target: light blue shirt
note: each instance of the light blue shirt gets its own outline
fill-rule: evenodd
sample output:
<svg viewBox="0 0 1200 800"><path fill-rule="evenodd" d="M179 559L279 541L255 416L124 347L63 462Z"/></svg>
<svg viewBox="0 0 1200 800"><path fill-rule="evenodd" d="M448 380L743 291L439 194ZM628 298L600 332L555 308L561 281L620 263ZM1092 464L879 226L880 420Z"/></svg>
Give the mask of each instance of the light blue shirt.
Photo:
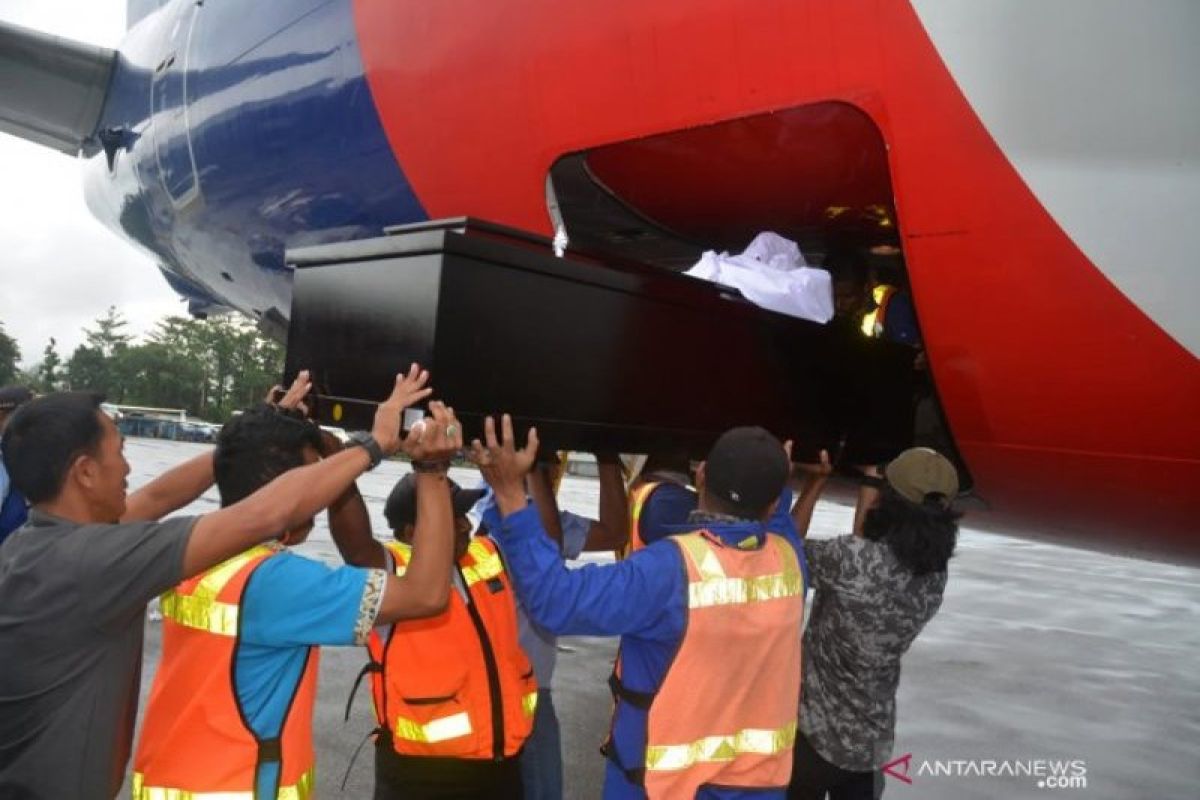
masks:
<svg viewBox="0 0 1200 800"><path fill-rule="evenodd" d="M364 644L382 599L383 571L347 566L333 568L286 550L268 559L253 572L246 587L240 609L241 621L234 667L238 701L249 726L261 739L278 736L297 690L311 646ZM257 797L275 797L279 765L268 765L258 775ZM298 724L311 725L311 720L301 720Z"/></svg>

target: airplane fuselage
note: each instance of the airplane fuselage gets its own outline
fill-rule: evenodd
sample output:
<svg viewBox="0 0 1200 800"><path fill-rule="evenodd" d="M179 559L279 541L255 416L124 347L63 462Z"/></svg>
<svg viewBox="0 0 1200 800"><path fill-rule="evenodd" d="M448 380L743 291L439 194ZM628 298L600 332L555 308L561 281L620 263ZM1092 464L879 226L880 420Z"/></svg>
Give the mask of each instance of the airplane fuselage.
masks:
<svg viewBox="0 0 1200 800"><path fill-rule="evenodd" d="M100 126L119 147L90 159L88 203L102 220L152 253L196 313L231 307L274 324L288 317L291 280L284 248L378 235L383 226L465 214L550 234L546 178L563 156L593 152L588 168L639 213L685 235L752 236L755 221L794 207L810 230L846 211L874 207L903 252L931 370L957 445L999 523L1124 547L1200 552L1200 415L1200 323L1191 308L1198 283L1186 213L1200 197L1200 103L1189 83L1200 70L1195 7L1185 1L1149 9L1123 3L905 2L609 0L415 3L378 0L172 1L137 22L123 45ZM841 165L780 180L795 163ZM843 145L878 140L877 152Z"/></svg>

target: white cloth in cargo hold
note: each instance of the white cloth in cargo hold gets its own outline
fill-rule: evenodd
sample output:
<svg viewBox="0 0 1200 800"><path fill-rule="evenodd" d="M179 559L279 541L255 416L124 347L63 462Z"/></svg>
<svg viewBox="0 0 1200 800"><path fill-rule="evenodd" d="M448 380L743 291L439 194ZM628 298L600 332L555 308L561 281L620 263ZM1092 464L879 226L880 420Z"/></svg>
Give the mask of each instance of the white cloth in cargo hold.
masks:
<svg viewBox="0 0 1200 800"><path fill-rule="evenodd" d="M830 273L822 269L808 267L796 243L772 232L762 232L755 238L741 255L705 251L698 263L685 274L737 289L752 303L766 309L825 324L834 316Z"/></svg>

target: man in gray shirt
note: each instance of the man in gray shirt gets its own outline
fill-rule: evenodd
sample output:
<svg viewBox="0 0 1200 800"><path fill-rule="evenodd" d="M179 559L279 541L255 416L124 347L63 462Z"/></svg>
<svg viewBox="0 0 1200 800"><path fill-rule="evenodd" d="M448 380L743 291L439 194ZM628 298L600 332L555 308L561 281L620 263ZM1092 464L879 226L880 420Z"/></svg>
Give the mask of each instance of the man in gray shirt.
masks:
<svg viewBox="0 0 1200 800"><path fill-rule="evenodd" d="M0 546L0 798L88 799L114 797L120 788L130 750L138 700L145 605L152 597L258 543L300 525L340 496L359 474L399 448L401 410L428 395L428 374L414 365L407 376L399 375L392 395L379 406L370 442L284 474L245 500L201 517L154 521L196 499L213 481L211 453L188 461L126 498L129 467L122 453L122 438L112 421L99 410L99 396L85 393L57 393L33 400L16 412L3 433L2 451L11 479L32 504L31 520ZM309 390L306 372L291 388L302 396Z"/></svg>
<svg viewBox="0 0 1200 800"><path fill-rule="evenodd" d="M948 507L958 488L956 469L936 451L916 447L901 454L886 467L881 496L875 489L860 495L860 501L867 504L862 533L804 542L815 598L805 635L800 714L789 800L874 800L882 794L881 768L892 756L901 657L940 607L947 579L946 566L955 546L958 516ZM801 537L806 534L813 508L830 470L826 453L821 467L811 473L792 513Z"/></svg>

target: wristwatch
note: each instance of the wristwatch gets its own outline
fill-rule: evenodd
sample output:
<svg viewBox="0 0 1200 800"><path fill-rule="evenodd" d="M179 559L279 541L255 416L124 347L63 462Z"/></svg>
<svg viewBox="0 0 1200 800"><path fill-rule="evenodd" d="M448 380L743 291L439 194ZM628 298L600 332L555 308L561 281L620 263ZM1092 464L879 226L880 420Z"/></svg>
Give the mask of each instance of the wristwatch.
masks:
<svg viewBox="0 0 1200 800"><path fill-rule="evenodd" d="M364 448L368 454L370 459L369 470L378 466L384 458L384 454L380 445L376 439L368 432L364 431L354 431L348 435L347 445L352 446L360 446Z"/></svg>

